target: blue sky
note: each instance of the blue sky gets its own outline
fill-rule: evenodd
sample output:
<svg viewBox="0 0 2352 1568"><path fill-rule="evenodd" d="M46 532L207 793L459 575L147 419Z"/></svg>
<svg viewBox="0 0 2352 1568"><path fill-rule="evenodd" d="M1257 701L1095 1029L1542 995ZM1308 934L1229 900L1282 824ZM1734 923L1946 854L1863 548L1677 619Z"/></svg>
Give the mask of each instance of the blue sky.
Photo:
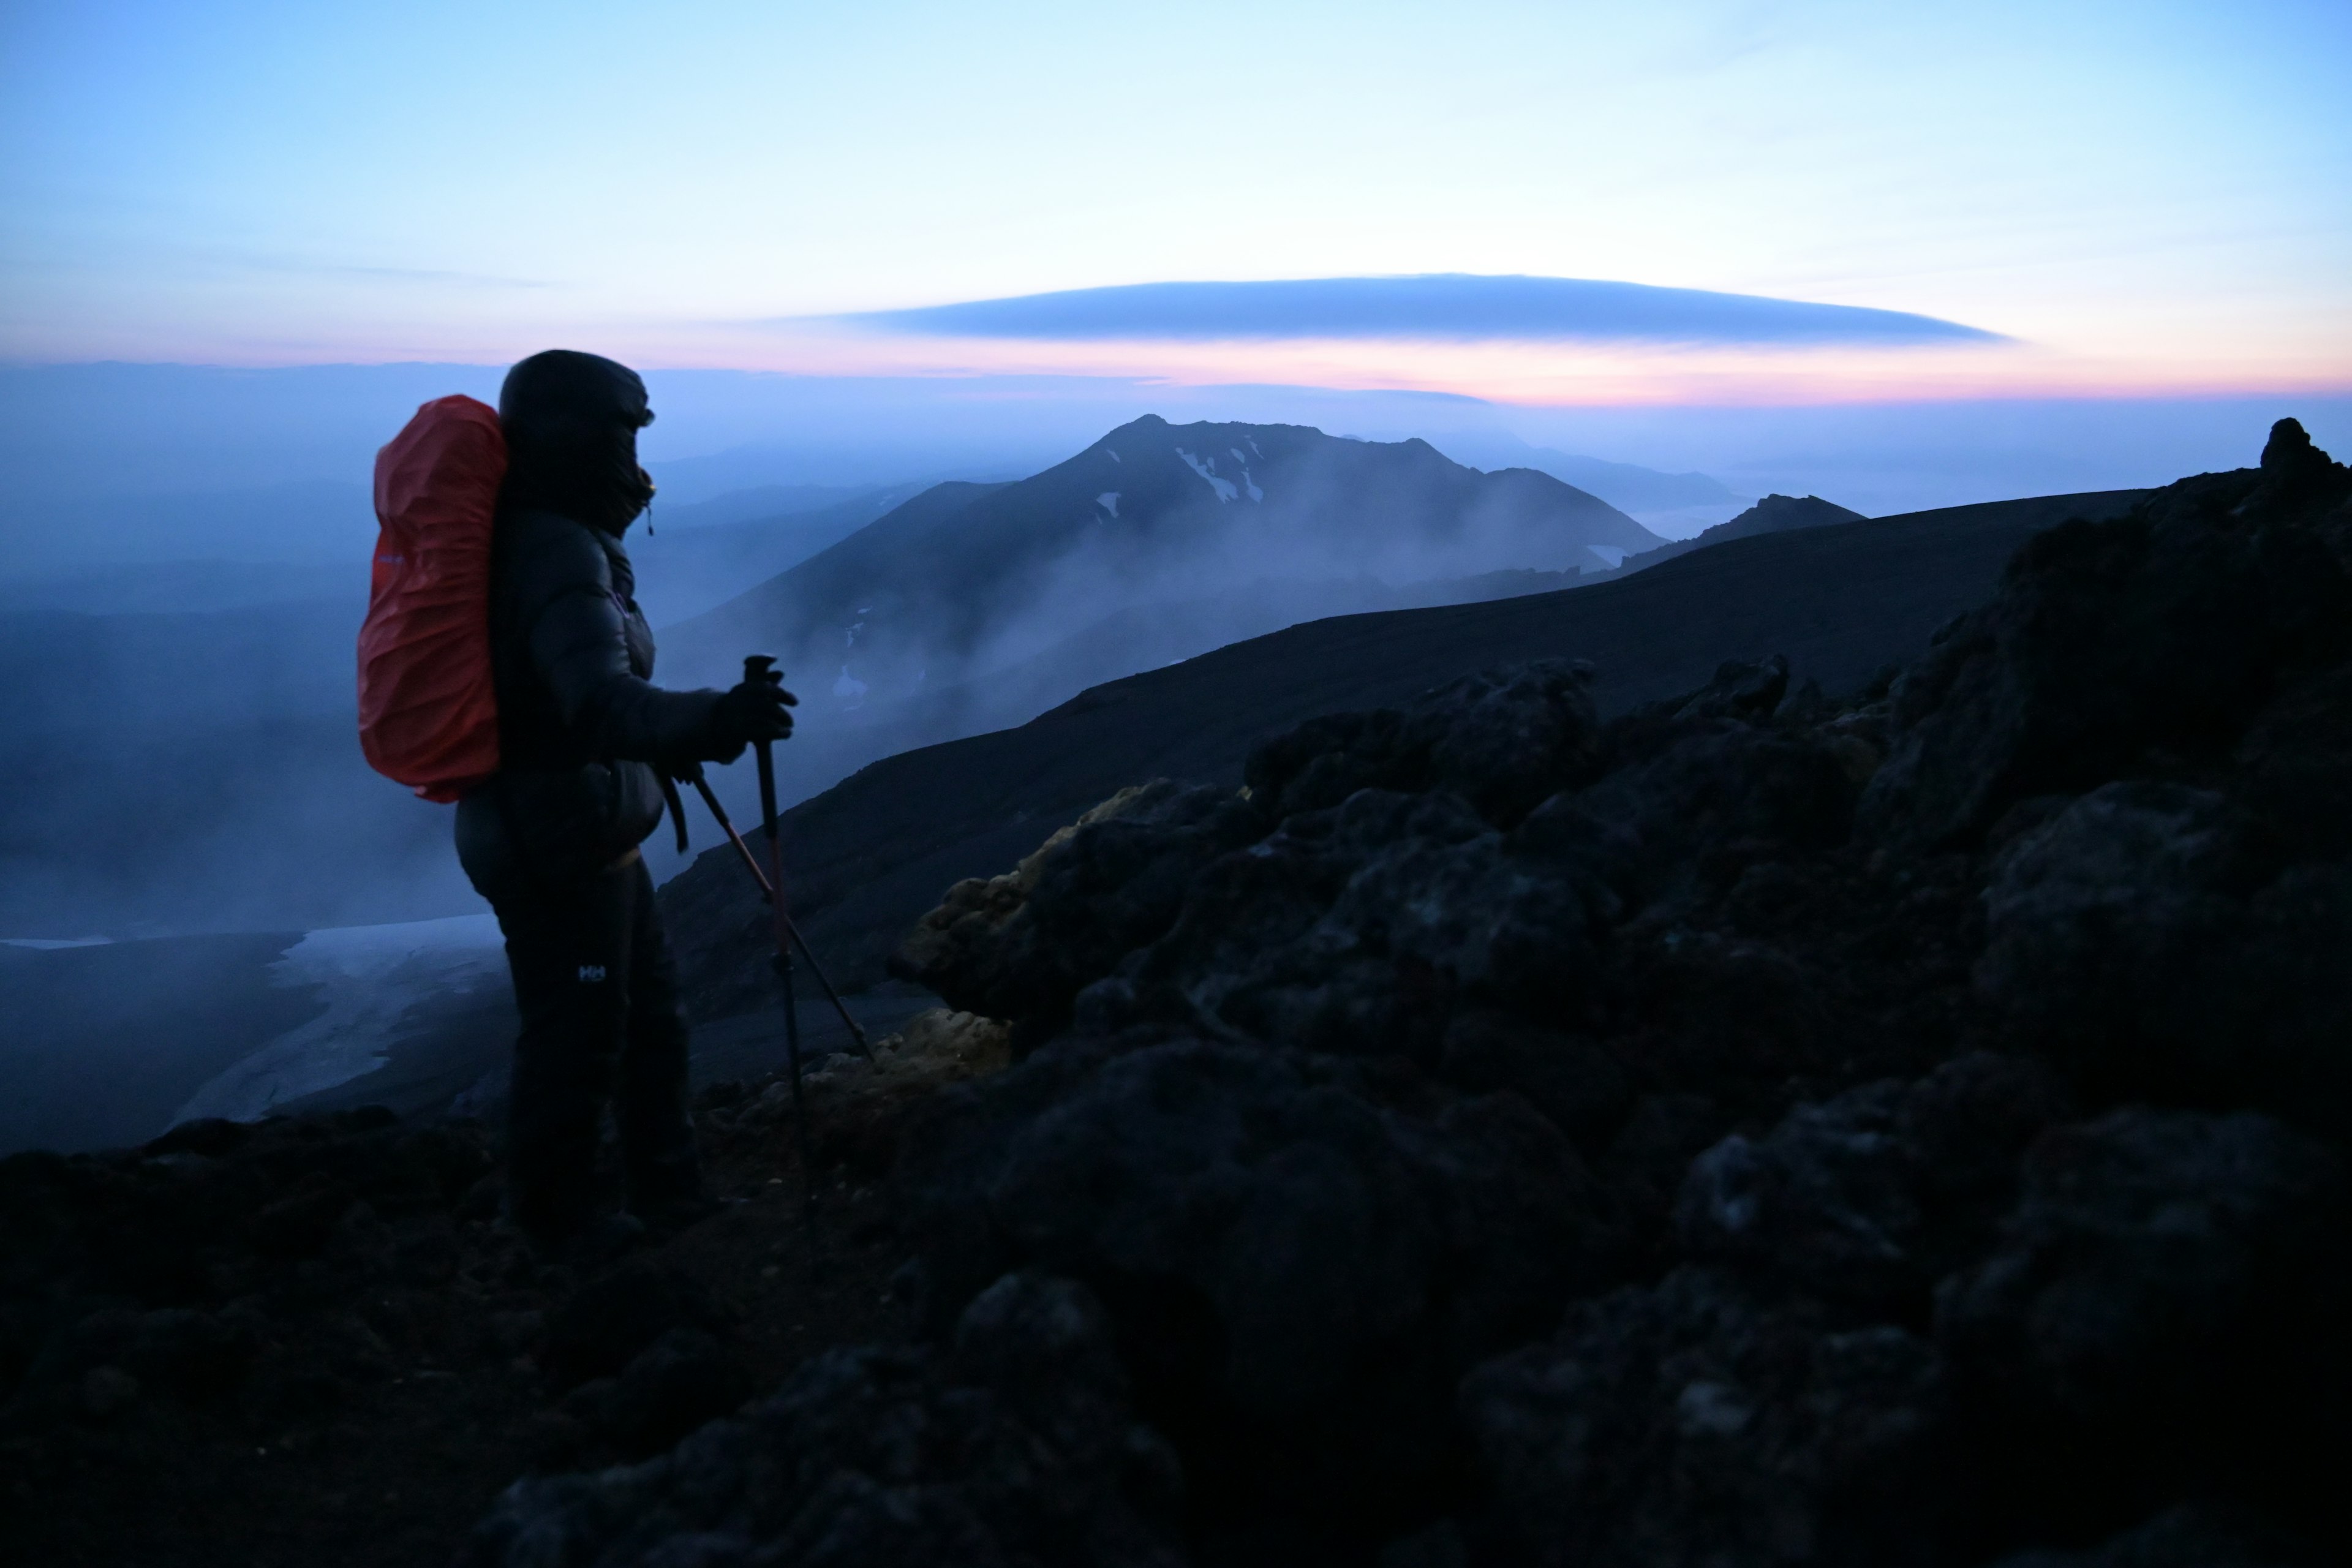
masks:
<svg viewBox="0 0 2352 1568"><path fill-rule="evenodd" d="M659 363L896 375L1011 371L1428 387L1547 404L2231 391L2352 385L2352 119L2341 107L2352 5L2271 0L2201 5L316 5L83 2L5 10L0 44L0 357L38 362L121 359L262 364L421 359L498 362L558 341ZM988 333L839 319L1058 291L1175 282L1385 278L1425 273L1592 279L1927 316L2000 340L1763 343L1718 331L1673 342L1434 341L1401 305L1397 338L1306 328L1293 337L1061 336L1012 321Z"/></svg>

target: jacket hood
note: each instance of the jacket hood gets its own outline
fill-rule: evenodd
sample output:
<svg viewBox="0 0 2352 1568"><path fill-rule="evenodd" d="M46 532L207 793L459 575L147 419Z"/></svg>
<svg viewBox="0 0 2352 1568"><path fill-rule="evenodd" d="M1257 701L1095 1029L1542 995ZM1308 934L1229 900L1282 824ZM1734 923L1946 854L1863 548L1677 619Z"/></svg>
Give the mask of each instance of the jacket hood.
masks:
<svg viewBox="0 0 2352 1568"><path fill-rule="evenodd" d="M576 351L551 350L529 357L510 368L501 387L499 410L510 457L501 503L557 511L617 536L651 500L654 487L635 458L635 433L653 420L643 380L634 371L610 359Z"/></svg>

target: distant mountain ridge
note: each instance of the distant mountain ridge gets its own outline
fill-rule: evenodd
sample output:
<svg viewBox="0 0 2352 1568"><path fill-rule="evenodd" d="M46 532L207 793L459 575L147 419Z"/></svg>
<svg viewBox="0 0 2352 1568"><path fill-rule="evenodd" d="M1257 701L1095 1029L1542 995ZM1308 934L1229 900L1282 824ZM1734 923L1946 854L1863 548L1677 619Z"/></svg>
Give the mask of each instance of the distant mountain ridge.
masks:
<svg viewBox="0 0 2352 1568"><path fill-rule="evenodd" d="M1712 476L1697 471L1669 472L1635 464L1614 461L1530 444L1503 431L1450 433L1433 437L1448 457L1491 472L1507 468L1533 468L1559 479L1633 515L1736 502L1738 493Z"/></svg>
<svg viewBox="0 0 2352 1568"><path fill-rule="evenodd" d="M1536 468L1629 511L1657 510L1735 501L1735 493L1721 481L1698 471L1670 472L1564 452L1547 447L1532 447L1517 466Z"/></svg>
<svg viewBox="0 0 2352 1568"><path fill-rule="evenodd" d="M665 639L665 666L716 680L747 650L766 649L807 670L801 690L854 707L1026 658L1073 630L1128 605L1209 596L1256 582L1373 577L1394 584L1517 568L1601 569L1611 552L1652 549L1660 539L1617 509L1547 475L1522 468L1486 474L1453 462L1424 441L1361 442L1297 426L1199 423L1178 426L1149 415L1115 429L1068 460L1013 484L937 486L835 546L709 613L677 626Z"/></svg>

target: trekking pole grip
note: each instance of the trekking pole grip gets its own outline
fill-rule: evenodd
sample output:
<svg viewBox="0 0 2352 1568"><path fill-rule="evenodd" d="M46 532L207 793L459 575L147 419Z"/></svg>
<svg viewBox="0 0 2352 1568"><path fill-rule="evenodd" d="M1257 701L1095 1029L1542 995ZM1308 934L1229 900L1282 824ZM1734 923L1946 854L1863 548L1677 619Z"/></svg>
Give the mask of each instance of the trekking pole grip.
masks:
<svg viewBox="0 0 2352 1568"><path fill-rule="evenodd" d="M761 795L762 826L769 836L772 858L775 850L776 821L777 813L772 742L762 740L755 743ZM777 661L773 656L753 654L743 658L743 679L745 683L770 682L780 685L782 678L773 668Z"/></svg>
<svg viewBox="0 0 2352 1568"><path fill-rule="evenodd" d="M778 963L785 967L790 965L790 947L786 936L789 921L782 874L772 742L762 739L755 744L762 826L767 837L771 900L777 913ZM782 677L775 669L774 656L751 655L742 660L745 682L768 681L781 686Z"/></svg>

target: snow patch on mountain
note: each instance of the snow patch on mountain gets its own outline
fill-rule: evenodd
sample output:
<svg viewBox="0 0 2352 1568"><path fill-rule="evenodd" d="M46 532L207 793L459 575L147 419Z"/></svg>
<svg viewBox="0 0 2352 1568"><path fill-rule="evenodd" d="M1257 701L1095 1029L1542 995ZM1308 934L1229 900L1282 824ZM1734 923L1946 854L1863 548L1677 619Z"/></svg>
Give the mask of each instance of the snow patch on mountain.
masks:
<svg viewBox="0 0 2352 1568"><path fill-rule="evenodd" d="M1234 483L1216 475L1214 459L1197 457L1181 447L1176 447L1176 453L1197 475L1210 484L1221 503L1232 501L1240 492Z"/></svg>

